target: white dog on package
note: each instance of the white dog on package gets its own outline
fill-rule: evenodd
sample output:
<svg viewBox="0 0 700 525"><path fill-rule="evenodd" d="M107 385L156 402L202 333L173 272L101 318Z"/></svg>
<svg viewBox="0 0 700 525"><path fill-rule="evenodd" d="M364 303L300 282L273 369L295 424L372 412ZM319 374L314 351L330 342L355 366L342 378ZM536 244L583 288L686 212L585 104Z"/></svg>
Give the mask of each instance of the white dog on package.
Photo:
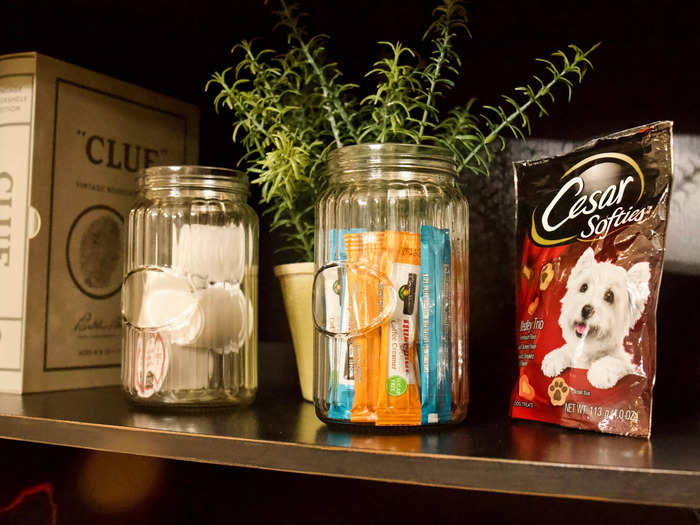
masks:
<svg viewBox="0 0 700 525"><path fill-rule="evenodd" d="M628 270L609 262L596 262L593 248L587 248L580 257L571 272L566 285L566 292L561 301L562 306L559 322L566 345L547 353L542 363L542 371L546 376L555 377L568 367L588 369L587 377L591 385L600 389L611 388L623 377L633 372L632 356L624 349L623 340L642 315L649 295L650 266L648 262L637 263Z"/></svg>

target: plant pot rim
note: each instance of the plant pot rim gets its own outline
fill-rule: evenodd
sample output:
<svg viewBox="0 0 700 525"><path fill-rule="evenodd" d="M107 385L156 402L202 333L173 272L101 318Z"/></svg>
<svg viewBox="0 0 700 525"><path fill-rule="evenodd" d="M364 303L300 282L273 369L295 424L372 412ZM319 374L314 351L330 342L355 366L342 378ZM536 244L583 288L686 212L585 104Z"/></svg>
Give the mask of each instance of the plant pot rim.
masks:
<svg viewBox="0 0 700 525"><path fill-rule="evenodd" d="M278 265L274 266L273 270L276 277L280 278L287 275L300 274L313 274L315 271L315 264L312 262L301 262L299 263L293 263Z"/></svg>

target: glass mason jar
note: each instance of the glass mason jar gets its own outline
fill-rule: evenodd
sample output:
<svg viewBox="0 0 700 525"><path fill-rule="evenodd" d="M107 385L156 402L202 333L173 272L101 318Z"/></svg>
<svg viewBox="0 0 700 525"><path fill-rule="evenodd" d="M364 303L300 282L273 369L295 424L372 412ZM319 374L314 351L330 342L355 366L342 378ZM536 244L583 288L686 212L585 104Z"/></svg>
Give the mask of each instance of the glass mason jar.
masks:
<svg viewBox="0 0 700 525"><path fill-rule="evenodd" d="M315 349L314 396L317 415L325 422L383 426L419 426L461 422L465 418L468 402L467 324L468 320L468 205L457 184L454 159L450 151L437 147L402 144L371 144L344 147L329 153L329 187L316 208L315 274L313 308L316 328Z"/></svg>
<svg viewBox="0 0 700 525"><path fill-rule="evenodd" d="M257 389L257 313L258 217L246 201L249 194L247 175L234 170L193 166L149 167L138 177L138 197L128 217L124 280L122 287L122 386L128 397L139 404L169 406L208 406L250 404L253 400Z"/></svg>

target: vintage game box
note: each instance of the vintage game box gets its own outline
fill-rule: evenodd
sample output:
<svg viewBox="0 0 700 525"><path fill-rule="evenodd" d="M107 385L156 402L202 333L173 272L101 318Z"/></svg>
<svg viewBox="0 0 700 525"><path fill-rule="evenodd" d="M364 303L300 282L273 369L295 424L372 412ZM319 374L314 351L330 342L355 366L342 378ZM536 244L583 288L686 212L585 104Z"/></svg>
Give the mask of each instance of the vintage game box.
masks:
<svg viewBox="0 0 700 525"><path fill-rule="evenodd" d="M196 106L34 52L0 56L0 392L33 392L119 384L121 343L120 288L123 268L124 222L134 199L137 172L151 165L195 164L198 160L199 112Z"/></svg>

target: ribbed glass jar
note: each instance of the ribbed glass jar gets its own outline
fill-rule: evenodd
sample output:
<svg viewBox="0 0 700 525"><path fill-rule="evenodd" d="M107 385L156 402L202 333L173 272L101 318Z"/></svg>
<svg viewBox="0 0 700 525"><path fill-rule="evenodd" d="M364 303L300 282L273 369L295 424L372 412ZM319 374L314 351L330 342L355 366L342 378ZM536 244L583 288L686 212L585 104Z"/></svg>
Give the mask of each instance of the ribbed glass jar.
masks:
<svg viewBox="0 0 700 525"><path fill-rule="evenodd" d="M401 144L371 144L344 147L329 153L329 187L316 209L315 275L313 307L316 328L315 349L314 396L317 415L325 422L383 426L418 426L456 423L465 419L468 403L468 205L457 184L454 159L449 151L437 147Z"/></svg>
<svg viewBox="0 0 700 525"><path fill-rule="evenodd" d="M246 405L253 401L258 385L257 358L258 217L246 201L249 194L247 175L233 170L195 166L150 167L139 176L137 199L128 217L125 268L122 290L123 341L122 362L122 386L128 397L135 402L148 405L186 406Z"/></svg>

